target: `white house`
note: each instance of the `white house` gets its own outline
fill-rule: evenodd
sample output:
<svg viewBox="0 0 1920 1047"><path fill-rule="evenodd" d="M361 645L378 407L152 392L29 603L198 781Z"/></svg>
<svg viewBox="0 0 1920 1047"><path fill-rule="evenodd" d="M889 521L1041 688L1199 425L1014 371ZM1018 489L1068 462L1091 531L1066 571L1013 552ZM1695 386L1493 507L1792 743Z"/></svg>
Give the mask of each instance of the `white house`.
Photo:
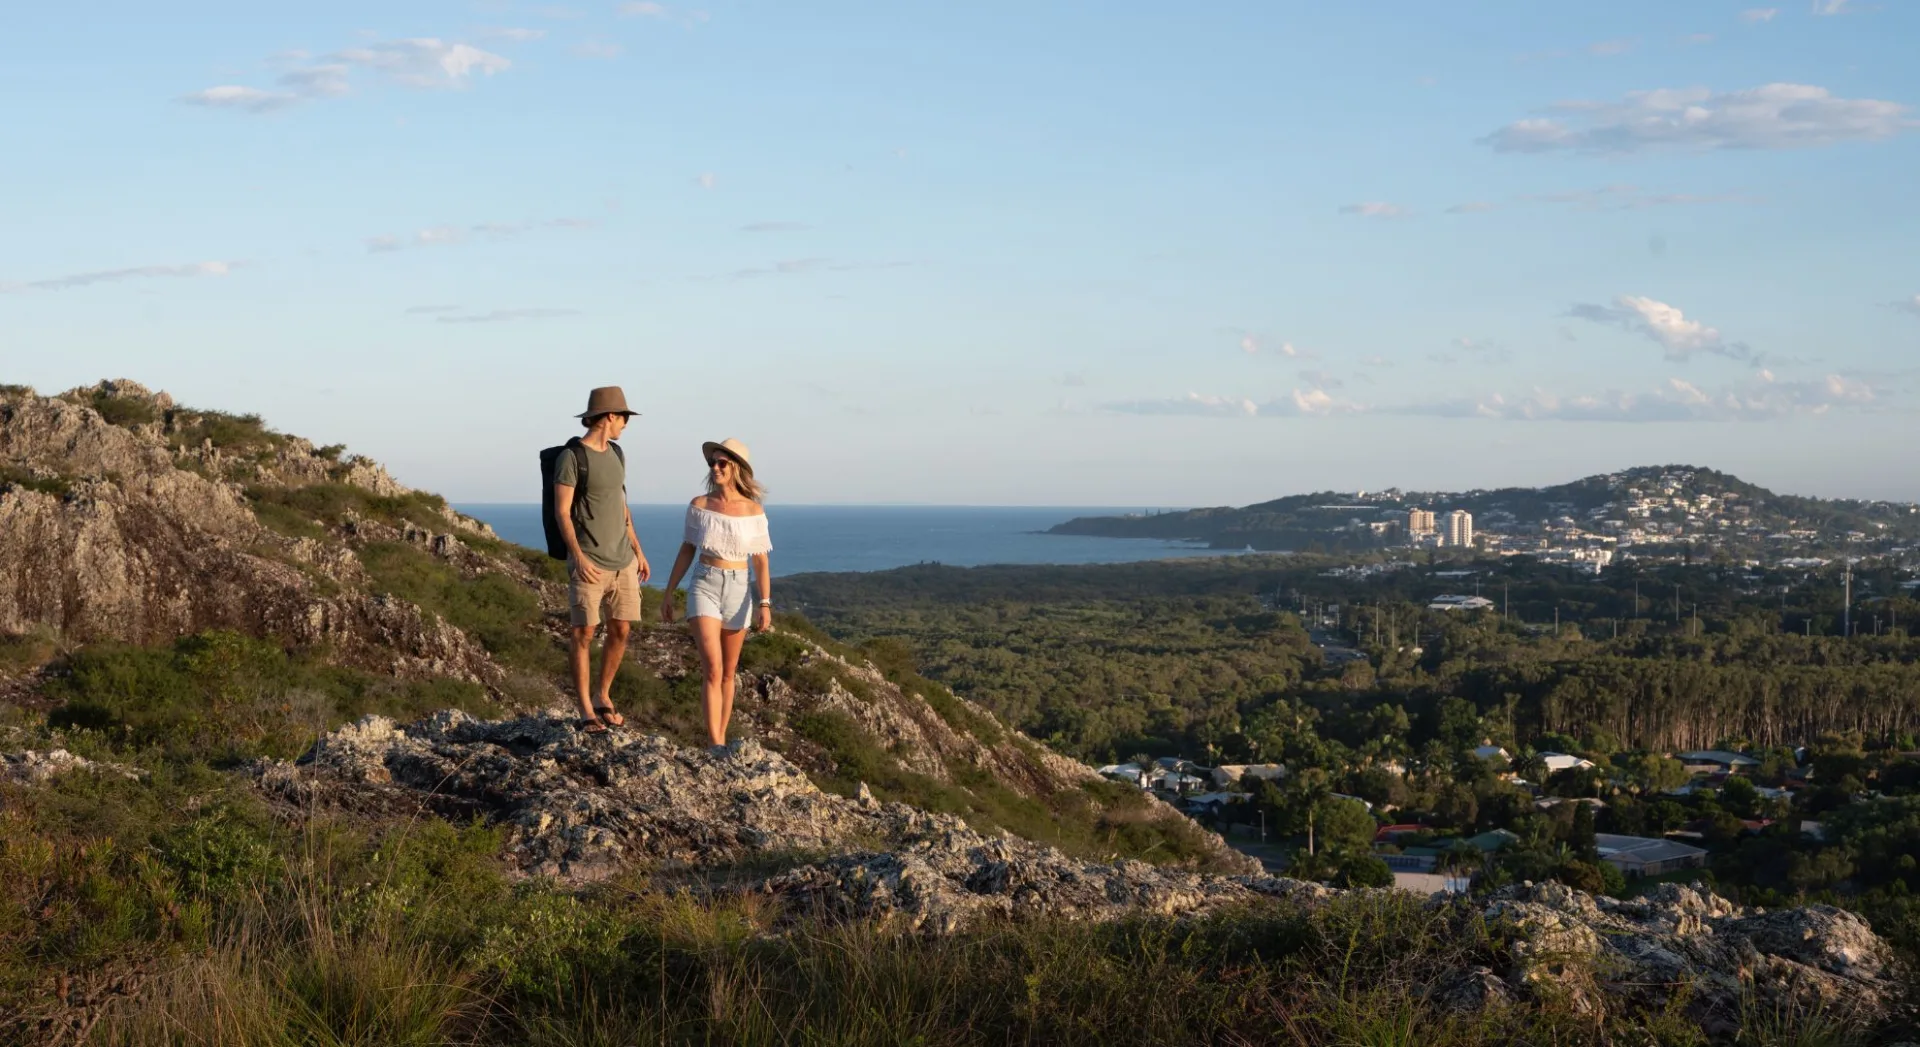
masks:
<svg viewBox="0 0 1920 1047"><path fill-rule="evenodd" d="M1595 766L1592 762L1576 756L1554 752L1542 752L1537 754L1541 757L1550 773L1573 769L1588 769Z"/></svg>
<svg viewBox="0 0 1920 1047"><path fill-rule="evenodd" d="M1475 756L1484 760L1497 760L1505 762L1510 760L1510 754L1503 747L1489 744L1476 747L1473 751Z"/></svg>
<svg viewBox="0 0 1920 1047"><path fill-rule="evenodd" d="M1448 611L1468 611L1492 609L1495 605L1493 601L1484 597L1455 594L1443 594L1433 598L1428 605L1429 610Z"/></svg>

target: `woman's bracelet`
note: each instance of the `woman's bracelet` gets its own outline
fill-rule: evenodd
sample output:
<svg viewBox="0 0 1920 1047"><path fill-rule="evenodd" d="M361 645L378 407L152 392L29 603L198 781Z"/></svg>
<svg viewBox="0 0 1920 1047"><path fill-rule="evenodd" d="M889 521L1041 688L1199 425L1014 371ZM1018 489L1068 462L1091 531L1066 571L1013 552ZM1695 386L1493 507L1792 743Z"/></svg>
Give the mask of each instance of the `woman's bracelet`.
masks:
<svg viewBox="0 0 1920 1047"><path fill-rule="evenodd" d="M758 606L765 607L772 607L772 602L770 599L764 598L759 600L758 601Z"/></svg>

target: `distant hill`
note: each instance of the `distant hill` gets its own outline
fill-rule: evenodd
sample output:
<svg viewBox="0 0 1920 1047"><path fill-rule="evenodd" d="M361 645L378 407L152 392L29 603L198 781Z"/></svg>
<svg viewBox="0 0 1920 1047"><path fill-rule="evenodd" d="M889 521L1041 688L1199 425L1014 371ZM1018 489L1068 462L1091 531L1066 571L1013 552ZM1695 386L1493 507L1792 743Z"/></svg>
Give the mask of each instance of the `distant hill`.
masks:
<svg viewBox="0 0 1920 1047"><path fill-rule="evenodd" d="M1880 501L1832 500L1776 493L1727 473L1688 465L1641 467L1545 487L1444 492L1440 491L1319 492L1289 496L1242 507L1213 507L1174 512L1074 519L1050 529L1057 534L1195 541L1226 549L1341 551L1404 543L1407 511L1419 507L1442 515L1457 508L1473 514L1477 531L1535 533L1557 526L1597 529L1614 520L1621 531L1652 522L1641 541L1733 545L1788 542L1798 551L1868 551L1920 541L1920 513L1913 504Z"/></svg>

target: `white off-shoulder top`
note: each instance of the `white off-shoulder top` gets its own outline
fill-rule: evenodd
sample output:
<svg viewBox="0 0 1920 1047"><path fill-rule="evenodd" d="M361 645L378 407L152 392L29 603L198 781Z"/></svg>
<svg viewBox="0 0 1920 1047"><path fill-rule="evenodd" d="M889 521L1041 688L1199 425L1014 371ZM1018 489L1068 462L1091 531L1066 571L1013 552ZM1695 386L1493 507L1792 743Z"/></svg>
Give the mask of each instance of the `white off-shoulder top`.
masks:
<svg viewBox="0 0 1920 1047"><path fill-rule="evenodd" d="M762 513L749 516L731 516L696 506L689 506L685 523L684 540L708 555L722 560L739 561L770 552L772 547L766 514Z"/></svg>

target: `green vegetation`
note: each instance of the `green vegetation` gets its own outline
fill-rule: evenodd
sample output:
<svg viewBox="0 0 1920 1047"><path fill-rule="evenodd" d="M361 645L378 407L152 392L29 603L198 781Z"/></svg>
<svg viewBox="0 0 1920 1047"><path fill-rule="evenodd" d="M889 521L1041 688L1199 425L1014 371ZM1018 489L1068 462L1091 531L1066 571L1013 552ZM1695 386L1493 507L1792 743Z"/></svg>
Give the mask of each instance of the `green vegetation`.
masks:
<svg viewBox="0 0 1920 1047"><path fill-rule="evenodd" d="M128 427L152 423L160 420L159 412L151 401L136 397L113 395L103 389L93 391L85 403L99 413L106 422L113 425Z"/></svg>
<svg viewBox="0 0 1920 1047"><path fill-rule="evenodd" d="M270 453L288 441L286 437L268 428L260 416L253 414L237 415L223 412L186 409L176 409L168 415L168 442L177 449L194 449L210 442L213 447L230 452Z"/></svg>
<svg viewBox="0 0 1920 1047"><path fill-rule="evenodd" d="M1124 753L1177 751L1179 741L1221 742L1231 734L1243 709L1271 702L1297 685L1317 656L1295 618L1263 610L1254 594L1254 578L1229 566L1214 564L1127 565L1097 569L916 567L869 575L804 575L782 583L806 613L849 640L910 690L920 690L949 721L968 722L964 709L941 692L949 685L1022 730L1069 754L1103 762ZM916 682L915 661L942 684Z"/></svg>
<svg viewBox="0 0 1920 1047"><path fill-rule="evenodd" d="M27 470L10 466L0 466L0 490L11 487L16 487L65 499L71 492L71 481L67 478L59 476L36 476Z"/></svg>
<svg viewBox="0 0 1920 1047"><path fill-rule="evenodd" d="M375 589L408 600L474 636L495 659L506 665L537 672L559 673L565 666L553 636L540 628L542 618L536 592L520 582L493 572L469 578L455 568L414 547L400 543L385 542L366 545L358 551Z"/></svg>
<svg viewBox="0 0 1920 1047"><path fill-rule="evenodd" d="M1445 972L1476 964L1503 966L1508 948L1502 929L1482 922L1469 905L1431 910L1412 898L1363 894L1311 910L1277 907L1179 923L1147 918L1107 927L1073 923L987 926L946 937L799 918L756 895L697 897L644 873L580 892L508 880L493 863L497 833L427 820L377 833L323 820L285 831L242 803L210 797L207 782L162 785L173 810L124 786L73 778L8 804L0 846L0 1037L34 1043L63 1012L55 980L146 970L146 991L117 1001L95 1027L91 1042L248 1044L847 1044L1104 1043L1473 1044L1500 1042L1703 1044L1699 1029L1665 1013L1585 1015L1566 1003L1527 1004L1468 1018L1423 1003L1424 988ZM1755 1010L1754 1031L1804 1030L1809 1018ZM139 804L138 816L97 821L118 803Z"/></svg>
<svg viewBox="0 0 1920 1047"><path fill-rule="evenodd" d="M298 536L318 536L321 526L339 526L351 515L397 526L407 524L443 530L448 524L442 513L446 503L439 496L415 491L403 496L381 496L363 487L342 483L323 483L294 488L249 486L246 494L256 513L267 526Z"/></svg>
<svg viewBox="0 0 1920 1047"><path fill-rule="evenodd" d="M231 764L261 756L289 758L304 750L321 731L372 712L410 720L440 708L461 708L482 715L495 710L481 687L450 679L402 680L335 666L281 649L278 645L228 632L210 632L182 639L170 646L93 645L70 653L45 688L48 697L63 703L50 714L49 727L72 731L75 750L132 754L151 750L158 758Z"/></svg>

